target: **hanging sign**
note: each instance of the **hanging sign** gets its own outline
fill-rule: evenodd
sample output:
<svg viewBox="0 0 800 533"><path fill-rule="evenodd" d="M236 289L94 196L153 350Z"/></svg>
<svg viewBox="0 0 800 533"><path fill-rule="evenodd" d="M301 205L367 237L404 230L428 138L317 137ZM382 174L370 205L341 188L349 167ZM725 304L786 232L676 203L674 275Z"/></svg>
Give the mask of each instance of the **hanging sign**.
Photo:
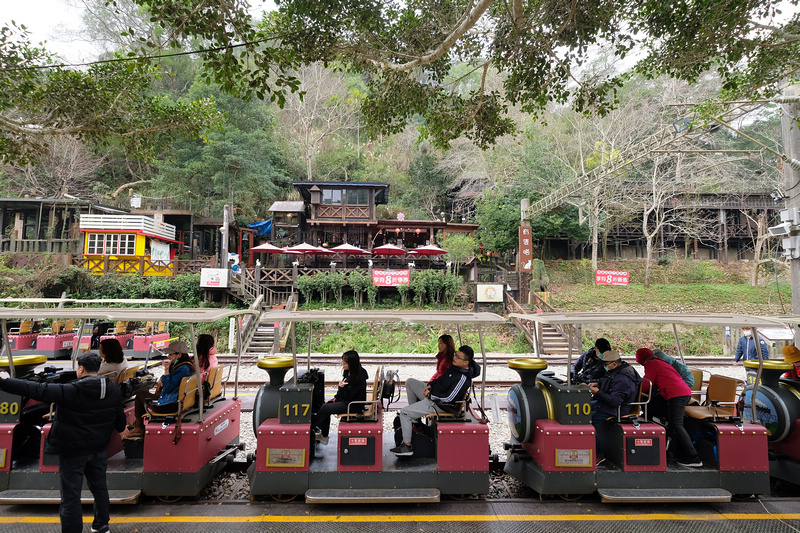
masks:
<svg viewBox="0 0 800 533"><path fill-rule="evenodd" d="M528 226L521 226L519 229L519 255L520 271L525 272L532 272L532 267L533 250L532 247L532 228Z"/></svg>

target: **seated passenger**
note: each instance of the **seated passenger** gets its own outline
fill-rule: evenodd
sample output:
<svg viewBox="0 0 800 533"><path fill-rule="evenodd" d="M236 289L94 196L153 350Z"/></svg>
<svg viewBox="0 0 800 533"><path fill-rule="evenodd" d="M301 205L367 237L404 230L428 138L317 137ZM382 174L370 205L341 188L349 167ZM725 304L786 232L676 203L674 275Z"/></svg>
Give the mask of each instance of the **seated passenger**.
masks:
<svg viewBox="0 0 800 533"><path fill-rule="evenodd" d="M591 404L591 423L596 426L610 417L616 417L618 407L623 406L619 414L628 415L633 407L624 405L636 401L642 379L634 367L621 360L621 355L615 350L608 350L602 353L602 359L606 373L600 380L589 384L590 392L594 395Z"/></svg>
<svg viewBox="0 0 800 533"><path fill-rule="evenodd" d="M335 396L321 407L319 411L312 418L312 425L316 441L324 445L328 443L330 426L330 415L347 413L349 402L365 402L368 376L367 371L361 366L359 355L355 350L349 350L342 355L343 376L339 384ZM363 405L351 407L351 413L357 413L363 410Z"/></svg>
<svg viewBox="0 0 800 533"><path fill-rule="evenodd" d="M120 374L128 368L128 362L124 355L121 345L117 339L105 339L99 342L99 356L103 359L97 375L105 375L115 383L117 383Z"/></svg>
<svg viewBox="0 0 800 533"><path fill-rule="evenodd" d="M582 353L574 363L572 369L572 378L575 383L586 384L593 382L597 382L606 372L601 358L601 354L611 349L610 342L604 338L598 338L595 343L594 347Z"/></svg>
<svg viewBox="0 0 800 533"><path fill-rule="evenodd" d="M155 391L143 390L136 393L135 402L135 420L133 426L129 426L122 438L141 438L144 434L144 424L143 417L146 412L145 404L148 399L157 399L157 404L163 406L177 401L180 383L183 378L195 374L194 366L188 354L188 348L184 342L174 341L163 351L169 359L163 362L164 372L157 384Z"/></svg>
<svg viewBox="0 0 800 533"><path fill-rule="evenodd" d="M676 454L678 465L698 468L704 466L684 426L684 420L685 408L691 398L691 390L674 368L666 362L655 357L652 351L646 348L640 348L636 353L636 361L645 367L644 382L642 388L643 392L648 392L651 384L658 389L659 395L650 399L650 414L663 417L668 420L667 433L673 443L677 443L678 449Z"/></svg>
<svg viewBox="0 0 800 533"><path fill-rule="evenodd" d="M793 369L784 373L782 377L792 379L800 379L800 349L793 345L787 345L783 347L782 352L785 362L793 363Z"/></svg>
<svg viewBox="0 0 800 533"><path fill-rule="evenodd" d="M686 384L691 388L694 384L694 377L688 367L682 362L658 349L654 349L653 352L654 356L670 364L678 373Z"/></svg>
<svg viewBox="0 0 800 533"><path fill-rule="evenodd" d="M198 336L196 348L200 370L203 374L203 379L206 380L209 370L218 366L219 365L218 360L216 355L215 340L212 335L206 334L202 334Z"/></svg>
<svg viewBox="0 0 800 533"><path fill-rule="evenodd" d="M481 368L474 360L474 352L472 348L466 345L460 347L456 352L451 366L443 375L431 382L424 392L425 398L401 409L400 414L402 437L402 443L389 451L398 456L413 456L413 449L411 441L413 423L425 415L435 413L437 406L452 407L465 396L471 384L472 380L480 375Z"/></svg>
<svg viewBox="0 0 800 533"><path fill-rule="evenodd" d="M455 353L455 345L452 336L445 334L438 337L438 347L439 351L436 356L437 362L437 366L436 371L429 381L430 382L436 379L449 369L452 364ZM408 404L413 404L425 398L425 389L429 390L429 385L415 378L408 378L405 383Z"/></svg>

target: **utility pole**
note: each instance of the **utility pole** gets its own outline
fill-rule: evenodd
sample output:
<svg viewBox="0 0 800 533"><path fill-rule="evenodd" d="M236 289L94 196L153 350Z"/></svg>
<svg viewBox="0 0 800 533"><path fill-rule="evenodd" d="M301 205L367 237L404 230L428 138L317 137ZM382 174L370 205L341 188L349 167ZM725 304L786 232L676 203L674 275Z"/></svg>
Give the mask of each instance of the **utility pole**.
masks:
<svg viewBox="0 0 800 533"><path fill-rule="evenodd" d="M785 191L788 196L786 203L787 208L800 208L800 172L791 163L800 159L800 125L797 121L800 116L800 85L795 84L785 89L784 94L786 101L782 103L782 113L781 122L782 130L783 152L787 158L783 160L784 181ZM800 314L800 259L791 258L792 310L792 314ZM795 331L796 336L800 331Z"/></svg>
<svg viewBox="0 0 800 533"><path fill-rule="evenodd" d="M221 234L221 256L222 268L228 268L229 239L229 205L225 204L223 210L223 224L220 230Z"/></svg>

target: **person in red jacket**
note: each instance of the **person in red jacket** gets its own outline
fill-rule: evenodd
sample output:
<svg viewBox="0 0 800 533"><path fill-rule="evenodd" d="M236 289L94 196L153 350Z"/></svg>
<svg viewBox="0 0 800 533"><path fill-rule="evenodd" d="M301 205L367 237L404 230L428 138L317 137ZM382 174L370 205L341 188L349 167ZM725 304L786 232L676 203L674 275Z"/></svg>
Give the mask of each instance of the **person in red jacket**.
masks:
<svg viewBox="0 0 800 533"><path fill-rule="evenodd" d="M666 412L668 434L678 446L677 461L680 466L699 468L703 465L690 437L684 427L684 418L685 408L691 398L691 390L678 373L670 364L656 357L650 349L640 348L636 353L636 361L644 367L645 371L642 386L642 393L648 393L651 382L658 390L659 396L651 398L651 412Z"/></svg>

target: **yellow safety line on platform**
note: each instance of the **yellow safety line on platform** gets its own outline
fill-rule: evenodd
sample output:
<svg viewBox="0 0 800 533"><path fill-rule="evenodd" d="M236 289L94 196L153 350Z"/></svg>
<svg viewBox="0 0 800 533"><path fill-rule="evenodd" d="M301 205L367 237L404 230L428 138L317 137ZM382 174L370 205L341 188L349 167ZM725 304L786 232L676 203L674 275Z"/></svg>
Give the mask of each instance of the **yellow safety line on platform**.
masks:
<svg viewBox="0 0 800 533"><path fill-rule="evenodd" d="M800 513L753 514L747 513L697 514L673 514L663 513L650 515L632 514L594 515L588 514L570 515L404 515L344 516L340 515L314 516L156 516L112 517L111 524L174 523L344 523L403 522L490 522L523 521L532 522L547 521L679 521L700 520L707 521L730 520L767 520L771 519L800 520ZM59 517L0 517L0 524L59 524ZM91 523L91 518L84 518L84 523Z"/></svg>

